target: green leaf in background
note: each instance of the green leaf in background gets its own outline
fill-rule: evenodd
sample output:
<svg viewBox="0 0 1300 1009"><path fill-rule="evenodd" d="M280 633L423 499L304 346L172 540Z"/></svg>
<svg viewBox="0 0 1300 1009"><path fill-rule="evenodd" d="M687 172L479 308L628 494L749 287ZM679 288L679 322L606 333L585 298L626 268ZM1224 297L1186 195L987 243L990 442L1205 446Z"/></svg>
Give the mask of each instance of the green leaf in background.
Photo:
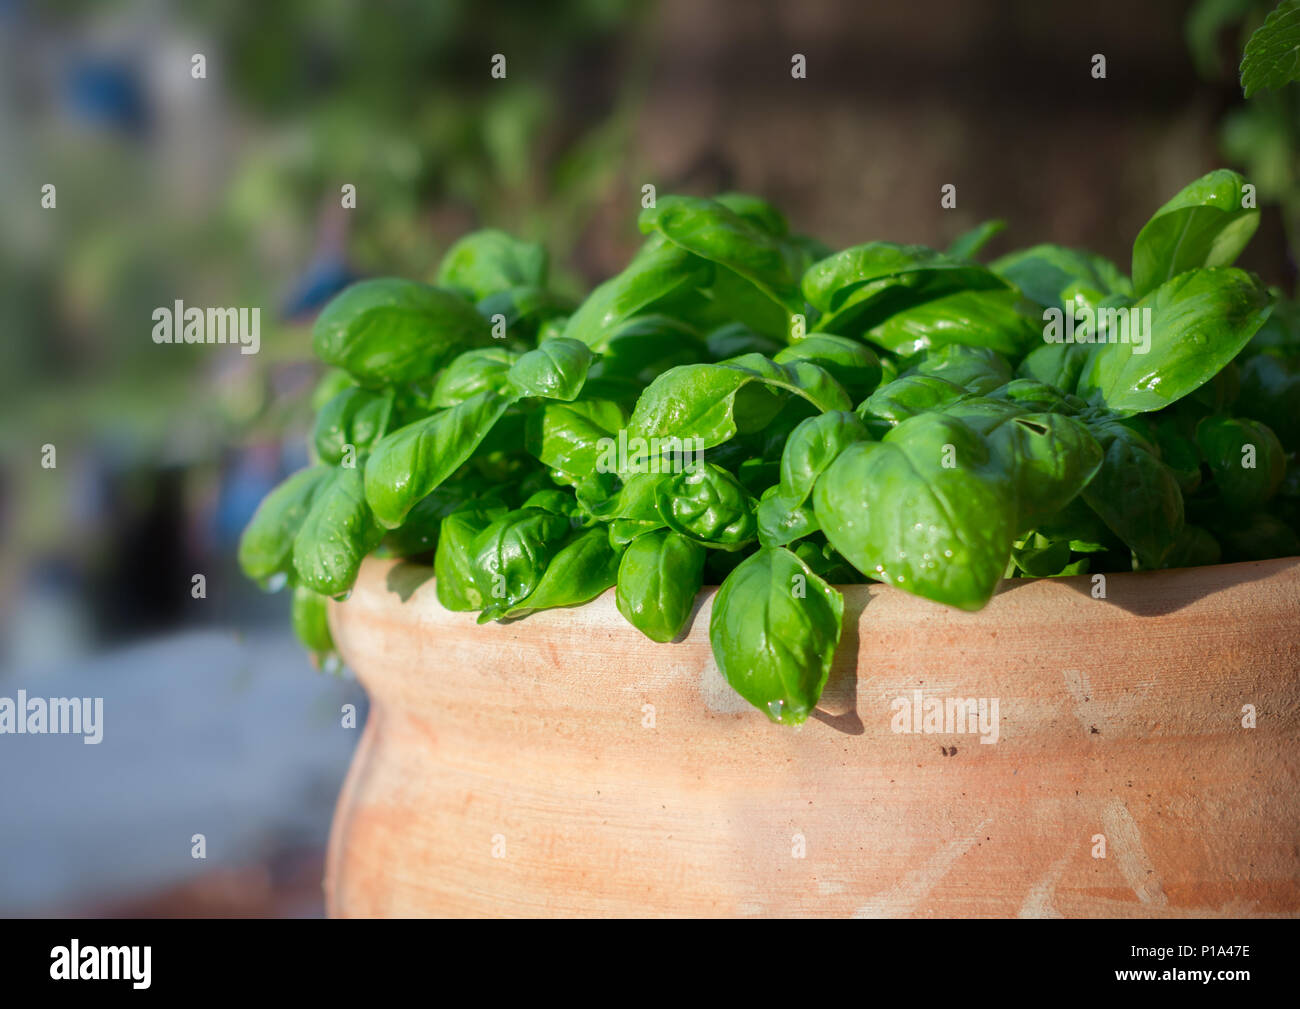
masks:
<svg viewBox="0 0 1300 1009"><path fill-rule="evenodd" d="M396 528L416 503L434 490L466 462L510 405L509 397L486 390L449 409L440 411L397 430L383 438L373 450L365 467L365 497L378 521L387 528Z"/></svg>
<svg viewBox="0 0 1300 1009"><path fill-rule="evenodd" d="M1066 393L1076 390L1085 367L1091 363L1096 344L1080 343L1045 343L1027 354L1018 366L1016 373L1019 377L1038 381Z"/></svg>
<svg viewBox="0 0 1300 1009"><path fill-rule="evenodd" d="M1261 88L1280 88L1293 81L1300 80L1300 0L1283 0L1247 42L1240 67L1241 81L1245 97L1249 98Z"/></svg>
<svg viewBox="0 0 1300 1009"><path fill-rule="evenodd" d="M598 354L621 325L659 301L676 292L694 289L706 283L713 273L713 264L683 250L657 233L650 237L639 252L622 272L597 287L570 317L563 332L564 336L581 341Z"/></svg>
<svg viewBox="0 0 1300 1009"><path fill-rule="evenodd" d="M464 235L450 247L442 259L436 277L438 286L464 291L471 300L477 301L508 288L525 287L545 288L547 282L549 258L546 249L539 244L522 241L500 230L484 229Z"/></svg>
<svg viewBox="0 0 1300 1009"><path fill-rule="evenodd" d="M461 351L490 342L490 324L475 310L472 304L456 293L405 280L386 278L356 282L335 297L318 316L313 331L313 345L318 358L348 371L364 386L422 379L433 374Z"/></svg>
<svg viewBox="0 0 1300 1009"><path fill-rule="evenodd" d="M1300 376L1300 360L1290 363L1278 356L1265 353L1258 354L1246 361L1241 370L1241 401L1249 405L1251 415L1272 428L1285 447L1293 452L1300 449Z"/></svg>
<svg viewBox="0 0 1300 1009"><path fill-rule="evenodd" d="M823 314L816 324L818 331L835 334L872 328L897 311L963 289L982 290L1004 288L1006 284L985 267L917 245L905 246L887 242L872 242L841 251L809 267L802 279L803 297Z"/></svg>
<svg viewBox="0 0 1300 1009"><path fill-rule="evenodd" d="M279 576L287 575L292 569L294 540L322 487L334 478L331 466L319 465L295 472L277 486L261 503L241 536L238 551L238 558L241 568L248 577L268 587Z"/></svg>
<svg viewBox="0 0 1300 1009"><path fill-rule="evenodd" d="M1071 288L1091 290L1102 296L1113 294L1132 296L1133 292L1129 279L1109 260L1099 255L1054 244L1042 244L1003 255L989 266L992 271L1014 285L1027 297L1044 307L1064 308L1063 294Z"/></svg>
<svg viewBox="0 0 1300 1009"><path fill-rule="evenodd" d="M1139 313L1150 308L1149 352L1141 353L1141 344L1135 342L1097 344L1090 364L1084 368L1077 392L1120 413L1146 412L1166 407L1209 381L1243 349L1267 317L1272 303L1267 291L1255 276L1234 268L1196 270L1181 274L1140 299L1129 311Z"/></svg>
<svg viewBox="0 0 1300 1009"><path fill-rule="evenodd" d="M1184 503L1176 477L1160 459L1156 448L1130 428L1111 420L1092 427L1092 433L1105 453L1101 468L1082 493L1086 502L1124 543L1135 552L1145 568L1161 568L1171 552L1184 523Z"/></svg>
<svg viewBox="0 0 1300 1009"><path fill-rule="evenodd" d="M841 594L815 574L803 561L785 547L761 548L730 572L713 600L709 634L714 656L723 675L736 691L775 722L786 724L804 723L821 697L841 635L844 608Z"/></svg>
<svg viewBox="0 0 1300 1009"><path fill-rule="evenodd" d="M973 259L986 244L1004 230L1008 223L1004 220L994 219L983 222L954 239L947 250L947 255L957 258Z"/></svg>
<svg viewBox="0 0 1300 1009"><path fill-rule="evenodd" d="M1286 471L1286 454L1275 433L1259 421L1221 416L1211 416L1202 420L1196 428L1196 439L1213 474L1215 483L1224 501L1232 507L1251 512L1265 504L1278 490Z"/></svg>
<svg viewBox="0 0 1300 1009"><path fill-rule="evenodd" d="M643 233L657 232L684 250L733 272L777 305L786 317L802 311L798 280L779 242L769 233L715 200L686 196L662 196L656 201L656 205L641 212L639 226Z"/></svg>
<svg viewBox="0 0 1300 1009"><path fill-rule="evenodd" d="M1209 173L1187 186L1157 211L1142 229L1134 242L1132 268L1134 291L1138 298L1185 271L1202 267L1231 266L1257 229L1260 215L1258 209L1243 207L1245 179L1237 172L1221 169Z"/></svg>
<svg viewBox="0 0 1300 1009"><path fill-rule="evenodd" d="M675 532L666 529L648 532L633 540L622 555L617 574L616 602L619 610L627 620L655 642L670 642L680 634L694 607L695 598L701 587L706 551L701 545Z"/></svg>
<svg viewBox="0 0 1300 1009"><path fill-rule="evenodd" d="M907 357L929 349L956 344L986 348L1011 357L1019 357L1041 340L1042 322L1037 309L1016 290L1009 289L957 291L899 311L868 331L865 337L887 350Z"/></svg>

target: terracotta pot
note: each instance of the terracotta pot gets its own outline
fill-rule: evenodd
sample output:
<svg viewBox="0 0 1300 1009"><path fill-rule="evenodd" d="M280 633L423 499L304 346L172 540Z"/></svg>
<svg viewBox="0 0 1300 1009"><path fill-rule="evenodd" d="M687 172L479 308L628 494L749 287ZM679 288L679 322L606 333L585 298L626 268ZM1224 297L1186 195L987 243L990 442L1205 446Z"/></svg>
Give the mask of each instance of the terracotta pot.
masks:
<svg viewBox="0 0 1300 1009"><path fill-rule="evenodd" d="M330 612L336 642L374 702L336 812L325 882L329 911L339 916L676 915L1239 917L1298 914L1300 894L1300 558L1179 571L1108 576L1105 600L1093 598L1089 577L1011 582L978 614L954 611L879 585L848 588L841 655L816 716L798 730L771 724L729 689L712 660L706 634L712 590L703 592L684 642L652 644L620 618L611 592L581 608L544 612L512 624L482 626L437 604L429 568L370 559L350 599ZM988 704L983 735L956 719L936 732L899 732L920 691L922 714L930 698L997 700L997 738Z"/></svg>

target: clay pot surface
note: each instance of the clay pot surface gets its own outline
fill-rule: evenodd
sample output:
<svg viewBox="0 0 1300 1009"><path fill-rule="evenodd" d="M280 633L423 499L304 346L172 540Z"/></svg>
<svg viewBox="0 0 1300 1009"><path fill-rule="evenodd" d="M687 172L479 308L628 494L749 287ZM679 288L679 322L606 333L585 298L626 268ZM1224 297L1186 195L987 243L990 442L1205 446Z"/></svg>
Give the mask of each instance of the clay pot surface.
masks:
<svg viewBox="0 0 1300 1009"><path fill-rule="evenodd" d="M542 612L509 624L476 625L474 614L448 612L435 599L431 568L370 558L347 602L330 604L338 649L369 692L373 707L336 810L326 877L328 909L336 916L805 916L1192 917L1295 916L1300 903L1300 558L1174 571L1109 575L1100 600L1089 577L1010 581L976 614L952 610L877 584L845 588L845 633L819 712L799 729L772 724L729 689L712 659L707 635L713 589L703 591L683 641L653 644L620 617L611 591L583 607ZM947 703L984 700L985 725L947 721ZM926 703L944 705L941 731L924 731ZM922 732L901 723L920 707Z"/></svg>

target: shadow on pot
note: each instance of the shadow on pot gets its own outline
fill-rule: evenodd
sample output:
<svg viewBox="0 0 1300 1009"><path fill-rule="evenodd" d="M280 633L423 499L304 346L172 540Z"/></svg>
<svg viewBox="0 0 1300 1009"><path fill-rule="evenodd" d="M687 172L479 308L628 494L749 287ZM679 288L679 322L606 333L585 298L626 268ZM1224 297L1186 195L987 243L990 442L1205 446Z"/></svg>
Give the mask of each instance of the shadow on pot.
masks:
<svg viewBox="0 0 1300 1009"><path fill-rule="evenodd" d="M1136 616L1153 618L1170 614L1227 589L1256 581L1277 573L1276 562L1249 561L1201 567L1135 572L1113 572L1106 575L1106 596L1095 596ZM1064 585L1085 596L1093 597L1094 587L1092 574L1049 579ZM1004 579L996 595L1008 594L1037 583L1039 579ZM1300 557L1290 559L1284 570L1300 565Z"/></svg>

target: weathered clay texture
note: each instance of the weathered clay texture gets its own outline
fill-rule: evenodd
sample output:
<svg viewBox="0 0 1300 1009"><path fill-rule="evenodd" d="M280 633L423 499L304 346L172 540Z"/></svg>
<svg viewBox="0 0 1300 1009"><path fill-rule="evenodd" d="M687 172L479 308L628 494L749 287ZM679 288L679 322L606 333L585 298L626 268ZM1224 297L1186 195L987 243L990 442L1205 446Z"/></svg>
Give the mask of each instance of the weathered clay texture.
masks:
<svg viewBox="0 0 1300 1009"><path fill-rule="evenodd" d="M621 619L610 592L587 606L484 627L437 604L430 569L371 559L347 602L331 607L335 641L372 696L373 709L336 811L326 883L330 913L349 916L661 915L1151 917L1297 915L1300 905L1300 558L1180 571L1109 576L1105 600L1093 598L1088 577L1011 582L979 613L957 612L875 584L846 589L846 634L819 713L799 730L775 725L732 693L712 662L706 633L712 589L703 593L684 642L651 643ZM982 744L978 733L895 733L891 701L921 697L998 699L998 740ZM1243 728L1244 705L1254 706L1256 728Z"/></svg>

